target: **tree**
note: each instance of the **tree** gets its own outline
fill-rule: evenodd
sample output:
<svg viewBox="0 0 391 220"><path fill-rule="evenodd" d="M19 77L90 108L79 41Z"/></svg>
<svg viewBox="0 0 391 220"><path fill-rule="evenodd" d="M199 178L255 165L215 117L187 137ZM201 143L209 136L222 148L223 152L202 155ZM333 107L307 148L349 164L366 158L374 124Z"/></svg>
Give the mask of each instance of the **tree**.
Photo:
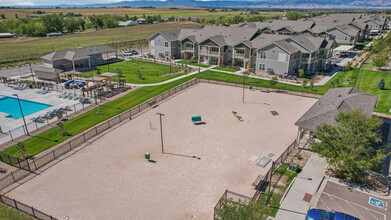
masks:
<svg viewBox="0 0 391 220"><path fill-rule="evenodd" d="M191 21L191 17L188 17L188 21Z"/></svg>
<svg viewBox="0 0 391 220"><path fill-rule="evenodd" d="M287 12L286 16L287 20L297 20L303 18L304 18L304 14L300 12L296 11L291 11Z"/></svg>
<svg viewBox="0 0 391 220"><path fill-rule="evenodd" d="M56 125L58 125L59 131L59 135L62 136L67 136L68 134L68 132L66 131L64 123L60 122Z"/></svg>
<svg viewBox="0 0 391 220"><path fill-rule="evenodd" d="M299 74L299 78L303 78L304 76L304 70L302 69L300 69L298 70Z"/></svg>
<svg viewBox="0 0 391 220"><path fill-rule="evenodd" d="M124 21L128 21L129 19L129 15L127 14L125 14L124 19Z"/></svg>
<svg viewBox="0 0 391 220"><path fill-rule="evenodd" d="M269 84L272 88L273 87L277 84L278 80L278 78L277 77L273 77L270 81L269 79Z"/></svg>
<svg viewBox="0 0 391 220"><path fill-rule="evenodd" d="M137 72L137 76L138 80L142 80L142 75L140 71L138 69Z"/></svg>
<svg viewBox="0 0 391 220"><path fill-rule="evenodd" d="M15 18L18 19L19 18L17 13L15 13Z"/></svg>
<svg viewBox="0 0 391 220"><path fill-rule="evenodd" d="M351 66L353 64L350 62L348 62L342 69L343 72L347 72L353 69L352 68Z"/></svg>
<svg viewBox="0 0 391 220"><path fill-rule="evenodd" d="M96 74L99 76L101 73L100 69L98 67L96 70Z"/></svg>
<svg viewBox="0 0 391 220"><path fill-rule="evenodd" d="M2 19L6 19L6 17L4 13L3 13L1 14L0 15L1 20Z"/></svg>
<svg viewBox="0 0 391 220"><path fill-rule="evenodd" d="M388 61L387 60L387 53L377 53L373 58L373 62L372 62L374 66L379 68L387 65Z"/></svg>
<svg viewBox="0 0 391 220"><path fill-rule="evenodd" d="M337 177L350 180L356 183L360 183L365 172L369 170L378 171L381 169L383 163L387 156L388 147L381 144L381 129L382 121L376 117L372 117L361 110L354 110L350 112L340 112L335 118L335 124L323 124L318 126L314 135L317 140L314 139L310 141L311 149L327 159L330 165L334 166Z"/></svg>
<svg viewBox="0 0 391 220"><path fill-rule="evenodd" d="M314 77L310 79L310 89L313 90L315 81L315 78Z"/></svg>
<svg viewBox="0 0 391 220"><path fill-rule="evenodd" d="M302 88L304 89L307 85L308 84L308 80L306 79L302 81Z"/></svg>
<svg viewBox="0 0 391 220"><path fill-rule="evenodd" d="M18 142L16 146L18 151L19 151L20 154L23 159L26 159L28 155L27 156L27 151L23 143L19 142Z"/></svg>
<svg viewBox="0 0 391 220"><path fill-rule="evenodd" d="M377 85L378 89L383 90L384 90L385 86L385 80L382 78L378 83Z"/></svg>

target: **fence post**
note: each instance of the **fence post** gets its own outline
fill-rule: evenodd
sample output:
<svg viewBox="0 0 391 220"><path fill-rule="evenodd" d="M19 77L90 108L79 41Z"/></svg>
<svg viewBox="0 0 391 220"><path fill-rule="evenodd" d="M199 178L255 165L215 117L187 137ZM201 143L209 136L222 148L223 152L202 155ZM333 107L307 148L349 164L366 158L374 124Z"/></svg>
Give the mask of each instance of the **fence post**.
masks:
<svg viewBox="0 0 391 220"><path fill-rule="evenodd" d="M16 183L16 182L15 178L12 171L11 174L11 175L15 183Z"/></svg>
<svg viewBox="0 0 391 220"><path fill-rule="evenodd" d="M83 137L84 143L86 141L85 137L85 133L83 131Z"/></svg>
<svg viewBox="0 0 391 220"><path fill-rule="evenodd" d="M9 134L10 134L11 141L13 141L13 137L11 133L11 130L9 130Z"/></svg>
<svg viewBox="0 0 391 220"><path fill-rule="evenodd" d="M14 203L16 209L19 210L19 207L18 209L16 201L17 200L13 199Z"/></svg>
<svg viewBox="0 0 391 220"><path fill-rule="evenodd" d="M31 207L33 216L36 217L35 212L33 207Z"/></svg>
<svg viewBox="0 0 391 220"><path fill-rule="evenodd" d="M71 148L72 150L71 141L67 142L69 143L70 150Z"/></svg>
<svg viewBox="0 0 391 220"><path fill-rule="evenodd" d="M123 121L121 119L121 114L118 115L119 121L119 122Z"/></svg>
<svg viewBox="0 0 391 220"><path fill-rule="evenodd" d="M109 124L110 121L108 119L107 123L108 121L108 126L110 129L110 122Z"/></svg>
<svg viewBox="0 0 391 220"><path fill-rule="evenodd" d="M76 107L75 106L77 105L74 105L74 108L76 114Z"/></svg>

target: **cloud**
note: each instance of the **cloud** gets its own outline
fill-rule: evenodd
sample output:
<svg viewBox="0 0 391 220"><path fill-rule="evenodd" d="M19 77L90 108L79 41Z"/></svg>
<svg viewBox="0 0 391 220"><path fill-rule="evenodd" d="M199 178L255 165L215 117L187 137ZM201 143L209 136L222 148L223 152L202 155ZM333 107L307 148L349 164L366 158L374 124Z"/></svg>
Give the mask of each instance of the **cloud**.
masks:
<svg viewBox="0 0 391 220"><path fill-rule="evenodd" d="M2 6L9 6L13 5L18 6L32 6L36 5L33 3L37 1L32 0L28 1L22 0L2 0L1 3Z"/></svg>

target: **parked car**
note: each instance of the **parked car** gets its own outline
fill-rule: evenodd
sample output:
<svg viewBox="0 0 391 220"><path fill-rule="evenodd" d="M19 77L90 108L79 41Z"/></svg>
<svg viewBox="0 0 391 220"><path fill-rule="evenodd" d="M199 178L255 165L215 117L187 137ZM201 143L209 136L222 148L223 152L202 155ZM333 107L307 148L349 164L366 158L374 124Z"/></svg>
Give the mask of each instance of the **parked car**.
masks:
<svg viewBox="0 0 391 220"><path fill-rule="evenodd" d="M351 54L349 52L336 52L337 57L338 56L343 56L341 57L348 56Z"/></svg>
<svg viewBox="0 0 391 220"><path fill-rule="evenodd" d="M138 55L138 52L136 50L132 49L128 51L132 52L133 55Z"/></svg>
<svg viewBox="0 0 391 220"><path fill-rule="evenodd" d="M131 50L125 50L127 51L123 51L122 54L125 56L132 56L133 54Z"/></svg>
<svg viewBox="0 0 391 220"><path fill-rule="evenodd" d="M348 215L344 213L333 211L328 211L320 209L312 209L307 212L307 214L305 220L359 220L359 219L352 216Z"/></svg>
<svg viewBox="0 0 391 220"><path fill-rule="evenodd" d="M342 61L339 59L335 58L331 58L331 62L334 63L339 63Z"/></svg>

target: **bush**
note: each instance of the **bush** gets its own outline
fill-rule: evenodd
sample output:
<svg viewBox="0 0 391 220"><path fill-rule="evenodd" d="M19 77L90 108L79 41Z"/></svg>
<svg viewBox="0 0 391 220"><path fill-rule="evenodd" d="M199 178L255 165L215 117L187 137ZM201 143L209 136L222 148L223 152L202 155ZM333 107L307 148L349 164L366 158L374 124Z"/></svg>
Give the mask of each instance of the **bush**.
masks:
<svg viewBox="0 0 391 220"><path fill-rule="evenodd" d="M382 78L378 83L377 85L378 89L383 90L384 90L385 86L385 80Z"/></svg>

